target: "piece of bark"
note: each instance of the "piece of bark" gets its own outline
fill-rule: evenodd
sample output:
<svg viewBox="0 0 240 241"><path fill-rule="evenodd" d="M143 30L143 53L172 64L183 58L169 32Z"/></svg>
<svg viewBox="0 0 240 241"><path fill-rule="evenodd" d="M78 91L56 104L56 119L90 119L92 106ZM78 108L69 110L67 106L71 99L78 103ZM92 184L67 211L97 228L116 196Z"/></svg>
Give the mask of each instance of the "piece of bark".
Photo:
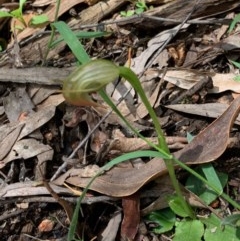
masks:
<svg viewBox="0 0 240 241"><path fill-rule="evenodd" d="M44 67L34 67L32 68L21 68L17 69L13 68L12 69L8 68L0 68L0 82L5 82L3 83L12 82L22 84L30 84L28 83L43 85L53 85L58 86L62 84L62 80L64 79L73 71L74 67L61 69L62 68Z"/></svg>

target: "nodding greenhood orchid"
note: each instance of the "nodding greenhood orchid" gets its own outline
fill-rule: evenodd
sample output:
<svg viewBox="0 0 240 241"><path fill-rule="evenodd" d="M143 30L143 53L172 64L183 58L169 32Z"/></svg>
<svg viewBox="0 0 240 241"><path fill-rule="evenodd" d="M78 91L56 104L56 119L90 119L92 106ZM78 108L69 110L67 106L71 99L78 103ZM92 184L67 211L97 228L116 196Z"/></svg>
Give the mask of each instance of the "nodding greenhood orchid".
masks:
<svg viewBox="0 0 240 241"><path fill-rule="evenodd" d="M100 59L92 60L84 64L79 67L64 80L63 87L63 94L67 102L74 105L81 106L99 106L99 104L93 101L89 94L93 92L99 91L108 84L113 81L120 76L128 81L136 91L141 98L147 109L153 121L155 127L158 134L159 141L159 145L165 150L167 154L170 154L169 150L165 141L163 133L156 115L152 107L147 98L139 80L135 73L129 68L115 65L113 62L106 60Z"/></svg>
<svg viewBox="0 0 240 241"><path fill-rule="evenodd" d="M98 60L93 60L87 63L80 66L65 79L63 85L63 94L67 102L74 105L81 106L99 106L99 104L93 101L89 94L98 91L114 80L119 77L120 72L118 66L107 60L97 59Z"/></svg>
<svg viewBox="0 0 240 241"><path fill-rule="evenodd" d="M164 156L164 160L169 172L170 177L180 200L185 210L188 210L189 216L194 216L192 210L188 206L183 197L181 193L180 187L176 178L174 170L173 156L172 156L166 143L164 135L157 117L141 85L141 83L137 76L130 68L118 66L107 60L103 60L99 59L90 61L83 65L77 68L68 78L64 80L63 87L63 94L65 98L69 103L80 106L83 105L98 106L99 104L93 101L89 94L98 91L105 101L105 102L109 104L127 125L132 130L147 142L151 146L152 146L157 150ZM119 76L127 80L135 89L137 93L141 98L152 120L156 130L158 138L158 144L156 145L152 144L144 137L135 130L127 121L102 89L104 87L109 83L114 81Z"/></svg>

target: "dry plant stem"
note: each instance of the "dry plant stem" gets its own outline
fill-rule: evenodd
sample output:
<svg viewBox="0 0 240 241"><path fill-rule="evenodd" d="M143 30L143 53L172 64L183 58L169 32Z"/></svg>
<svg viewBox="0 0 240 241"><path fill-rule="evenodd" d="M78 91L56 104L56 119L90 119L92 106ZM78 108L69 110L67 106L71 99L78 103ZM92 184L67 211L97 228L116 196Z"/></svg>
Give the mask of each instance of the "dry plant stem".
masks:
<svg viewBox="0 0 240 241"><path fill-rule="evenodd" d="M33 197L21 197L17 198L11 197L11 199L3 200L0 201L0 205L16 203L20 202L31 203L39 203L43 202L50 203L57 203L56 199L55 199L51 196L37 196ZM96 196L90 197L86 196L82 201L82 204L86 204L90 205L95 203L104 202L110 202L119 200L119 198L107 196ZM63 197L61 198L71 203L76 203L78 199L78 197ZM3 220L1 216L0 219L1 220ZM152 197L156 197L156 194L155 196Z"/></svg>

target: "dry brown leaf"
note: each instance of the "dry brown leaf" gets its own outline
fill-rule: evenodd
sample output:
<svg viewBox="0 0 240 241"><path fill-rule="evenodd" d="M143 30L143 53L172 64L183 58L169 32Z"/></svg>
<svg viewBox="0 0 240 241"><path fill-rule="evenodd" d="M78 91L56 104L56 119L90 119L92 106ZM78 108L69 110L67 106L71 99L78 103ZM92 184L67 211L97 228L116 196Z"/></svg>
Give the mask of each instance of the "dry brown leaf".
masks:
<svg viewBox="0 0 240 241"><path fill-rule="evenodd" d="M62 94L55 94L57 95L52 95L47 98L47 99L37 106L37 109L41 109L39 110L46 108L48 106L57 106L59 105L65 101L65 99Z"/></svg>
<svg viewBox="0 0 240 241"><path fill-rule="evenodd" d="M144 72L146 66L148 61L149 61L157 50L170 38L171 38L173 32L180 27L178 26L177 26L173 28L172 29L163 31L157 35L152 38L148 43L148 48L142 52L139 56L131 60L131 69L138 75ZM190 25L185 24L183 27L183 29L185 29Z"/></svg>
<svg viewBox="0 0 240 241"><path fill-rule="evenodd" d="M46 123L54 116L56 107L51 105L38 110L38 111L34 113L30 113L27 117L25 121L21 122L24 123L25 125L19 137L19 139L20 139L28 135Z"/></svg>
<svg viewBox="0 0 240 241"><path fill-rule="evenodd" d="M135 237L137 233L140 221L140 200L139 195L140 194L136 193L132 195L124 198L122 199L122 203L123 211L124 215L121 227L121 237L123 241L127 241L134 240Z"/></svg>
<svg viewBox="0 0 240 241"><path fill-rule="evenodd" d="M185 104L167 105L166 107L173 110L191 114L196 115L198 115L213 118L217 118L223 114L229 106L228 104L218 103L208 103L204 104ZM235 124L240 125L240 116L238 116L235 121Z"/></svg>
<svg viewBox="0 0 240 241"><path fill-rule="evenodd" d="M239 113L240 107L240 97L233 101L227 110L216 120L212 123L205 129L196 136L192 142L185 146L185 148L174 154L180 160L188 164L198 164L210 162L216 160L224 152L227 147L228 142L229 138L229 133L234 122Z"/></svg>
<svg viewBox="0 0 240 241"><path fill-rule="evenodd" d="M107 227L104 230L101 235L101 241L115 241L116 239L116 238L120 223L122 221L122 217L121 212L117 211L119 212L114 213L109 222L108 223Z"/></svg>
<svg viewBox="0 0 240 241"><path fill-rule="evenodd" d="M235 49L239 49L240 47L240 42L239 40L240 36L239 32L232 35L231 35L224 39L218 44L216 45L219 47L225 50L226 51L230 51Z"/></svg>
<svg viewBox="0 0 240 241"><path fill-rule="evenodd" d="M50 151L52 155L50 156L53 156L53 152L51 147L47 145L45 145L34 139L23 139L21 140L16 142L9 153L5 158L0 161L0 169L4 167L8 162L18 159L28 159L36 156L43 153L48 152Z"/></svg>
<svg viewBox="0 0 240 241"><path fill-rule="evenodd" d="M95 4L101 0L84 0L84 2L86 2L89 6L90 4L90 6Z"/></svg>
<svg viewBox="0 0 240 241"><path fill-rule="evenodd" d="M0 160L1 160L6 157L6 156L10 151L12 147L15 143L18 138L21 131L24 125L25 124L20 124L13 128L14 129L10 128L12 127L8 128L9 125L4 125L5 128L6 126L8 131L9 129L9 133L5 136L3 132L0 130L1 135L3 139L1 139L0 146L1 146L0 153Z"/></svg>
<svg viewBox="0 0 240 241"><path fill-rule="evenodd" d="M175 1L173 0L146 0L146 3L151 4L163 4L168 2Z"/></svg>
<svg viewBox="0 0 240 241"><path fill-rule="evenodd" d="M163 31L159 34L153 37L148 43L148 48L145 50L137 57L132 60L132 69L138 74L142 73L145 69L149 62L155 64L158 56L154 55L159 48L164 44L167 39L171 38L172 34L180 27L177 26L169 30ZM148 11L149 15L158 16L182 20L190 13L196 3L193 1L180 0L176 0L165 4L162 6L156 7L152 10ZM231 9L236 8L239 4L238 0L234 0L226 2L225 0L201 0L201 7L197 7L196 11L194 11L191 17L193 18L197 17L201 17L212 16L221 12L225 12ZM147 20L140 22L142 28L144 26L157 29L158 23ZM162 24L168 25L173 24L166 21L166 23L159 23L159 25ZM190 25L184 25L183 29L188 27Z"/></svg>
<svg viewBox="0 0 240 241"><path fill-rule="evenodd" d="M120 152L121 153L125 153L140 150L148 150L152 148L142 139L137 137L135 138L128 138L124 136L121 136L117 133L119 132L114 132L113 137L115 141L114 142L111 148L111 150L116 150ZM172 136L174 137L165 137L167 143L170 149L172 147L176 148L178 146L182 148L183 148L183 146L187 144L187 138L181 137L176 137ZM158 138L157 137L153 137L151 138L147 138L148 140L149 141L155 144L159 143L158 142Z"/></svg>
<svg viewBox="0 0 240 241"><path fill-rule="evenodd" d="M7 185L3 187L1 187L0 192L0 196L1 198L14 197L26 197L33 196L48 195L49 193L43 185L39 186L39 183L38 183L34 181L28 181L24 182L20 182ZM70 194L71 196L72 192L69 189L58 186L54 184L50 184L54 192L64 194L62 193Z"/></svg>
<svg viewBox="0 0 240 241"><path fill-rule="evenodd" d="M32 98L32 102L36 105L40 104L41 103L45 100L50 96L54 94L59 93L60 90L58 89L54 86L43 86L39 88L38 89L35 93Z"/></svg>
<svg viewBox="0 0 240 241"><path fill-rule="evenodd" d="M49 5L55 2L53 1L55 0L35 0L32 4L33 7L41 7Z"/></svg>
<svg viewBox="0 0 240 241"><path fill-rule="evenodd" d="M23 203L18 203L15 205L19 208L24 209L28 209L29 208L29 204L31 203L21 202Z"/></svg>
<svg viewBox="0 0 240 241"><path fill-rule="evenodd" d="M187 164L198 164L210 162L216 160L226 149L229 137L230 130L235 119L239 112L240 106L240 97L235 99L226 111L217 119L193 139L193 141L180 151L175 153L175 157ZM124 168L115 167L96 179L90 187L91 189L110 196L122 197L131 195L148 182L167 173L166 167L163 160L159 158L153 158L153 159L141 167L141 169L131 168ZM75 186L86 187L90 180L91 179L75 177L68 177L65 181Z"/></svg>
<svg viewBox="0 0 240 241"><path fill-rule="evenodd" d="M25 89L25 87L17 87L19 88L15 91L10 92L10 93L8 96L4 97L4 101L3 99L4 104L5 112L10 122L14 122L17 121L22 113L29 113L33 111L34 105L28 95Z"/></svg>
<svg viewBox="0 0 240 241"><path fill-rule="evenodd" d="M220 93L229 90L239 93L240 91L240 86L238 82L234 80L235 74L231 73L225 74L216 73L204 72L196 70L182 69L169 69L164 76L164 80L165 80L183 89L189 89L193 87L196 83L197 82L201 80L204 76L208 75L212 78L214 87L207 92L211 93ZM150 71L150 74L153 75L154 68L146 71L146 75L148 74L147 72ZM159 78L163 75L157 70L154 71L159 72Z"/></svg>

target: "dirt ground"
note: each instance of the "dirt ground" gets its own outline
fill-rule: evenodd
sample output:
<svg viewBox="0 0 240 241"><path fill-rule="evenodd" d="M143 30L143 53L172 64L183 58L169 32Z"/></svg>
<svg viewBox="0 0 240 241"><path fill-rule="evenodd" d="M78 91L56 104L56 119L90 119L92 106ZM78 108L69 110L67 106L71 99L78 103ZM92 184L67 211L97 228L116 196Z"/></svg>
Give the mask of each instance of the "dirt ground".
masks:
<svg viewBox="0 0 240 241"><path fill-rule="evenodd" d="M197 1L175 0L120 1L114 0L99 1L95 0L61 0L57 18L56 19L57 2L49 0L26 1L21 17L1 17L2 10L10 12L19 8L19 2L0 0L0 45L2 50L0 54L0 214L0 241L66 240L77 200L91 179L103 165L115 158L127 153L143 150L153 150L150 146L128 127L95 92L90 95L98 105L94 106L73 106L66 102L62 94L62 83L78 66L76 58L63 40L50 49L48 45L52 33L50 23L63 20L75 32L83 31L88 33L101 32L101 36L91 37L80 37L85 50L92 59L108 59L119 65L131 68L139 78L145 93L158 118L171 153L182 162L195 169L209 162L216 171L227 177L224 190L239 206L240 199L240 143L240 96L239 68L240 27L238 23L229 31L232 21L240 11L240 3L236 0L201 0ZM136 158L120 164L107 171L93 182L82 202L77 228L78 235L84 240L146 240L178 240L175 235L175 229L158 234L152 230L157 225L147 219L148 215L157 210L163 210L169 206L166 197L174 193L163 159L159 157L147 157ZM128 83L119 78L106 86L105 91L128 121L139 133L155 145L159 139L148 112L138 93ZM176 166L176 175L182 187L183 195L199 216L215 214L220 218L240 211L218 194L211 203L203 205L201 198L184 188L190 180L190 173ZM30 19L40 14L46 14L48 21L39 25L32 25ZM59 32L55 31L55 39L60 38ZM205 237L196 240L210 240ZM183 218L176 216L179 222Z"/></svg>

